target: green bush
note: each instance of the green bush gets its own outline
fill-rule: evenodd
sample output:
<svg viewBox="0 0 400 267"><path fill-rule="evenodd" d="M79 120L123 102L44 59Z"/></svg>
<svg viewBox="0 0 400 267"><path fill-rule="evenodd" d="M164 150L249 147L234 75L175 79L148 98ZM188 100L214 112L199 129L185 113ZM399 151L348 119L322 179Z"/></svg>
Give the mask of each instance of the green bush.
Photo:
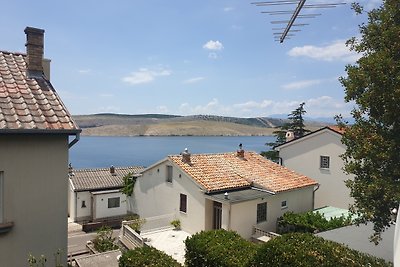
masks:
<svg viewBox="0 0 400 267"><path fill-rule="evenodd" d="M356 251L335 242L325 240L308 233L293 233L281 236L269 241L261 246L252 260L249 266L296 266L300 267L305 266L330 266L334 267L339 266L359 267L364 266L393 266L383 260Z"/></svg>
<svg viewBox="0 0 400 267"><path fill-rule="evenodd" d="M92 241L94 245L94 247L97 251L102 252L118 249L118 246L114 243L115 239L115 238L112 237L112 230L110 227L104 226L97 231L97 235L95 239Z"/></svg>
<svg viewBox="0 0 400 267"><path fill-rule="evenodd" d="M161 251L154 248L145 246L141 248L137 248L133 250L129 250L123 253L119 260L119 267L141 267L145 266L152 267L181 267L183 266L170 256Z"/></svg>
<svg viewBox="0 0 400 267"><path fill-rule="evenodd" d="M332 218L331 220L327 220L323 215L317 212L315 213L311 211L304 213L296 214L292 212L286 212L283 216L278 219L278 233L283 234L293 232L311 233L315 233L329 230L338 228L349 225L352 223L351 217L346 217L344 216Z"/></svg>
<svg viewBox="0 0 400 267"><path fill-rule="evenodd" d="M204 231L200 232L185 240L186 248L185 262L188 267L198 267L202 266L213 267L233 267L246 266L249 261L256 252L257 246L239 236L236 232L219 229L221 230Z"/></svg>

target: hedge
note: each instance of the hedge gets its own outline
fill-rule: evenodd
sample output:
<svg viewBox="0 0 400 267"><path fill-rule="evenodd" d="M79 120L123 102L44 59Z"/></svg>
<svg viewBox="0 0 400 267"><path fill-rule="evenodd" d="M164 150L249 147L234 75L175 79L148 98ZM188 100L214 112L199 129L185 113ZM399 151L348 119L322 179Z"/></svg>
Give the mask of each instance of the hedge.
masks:
<svg viewBox="0 0 400 267"><path fill-rule="evenodd" d="M377 266L393 266L382 259L380 259L364 254L335 242L325 240L308 233L293 233L278 237L260 246L256 254L251 261L249 266L296 266L300 267L305 266L317 266L328 267L344 266L355 267L368 266L372 267Z"/></svg>
<svg viewBox="0 0 400 267"><path fill-rule="evenodd" d="M161 251L158 250L152 247L145 246L141 248L137 248L133 250L129 250L123 253L119 260L119 267L140 267L144 266L153 267L181 267L183 266L170 256Z"/></svg>
<svg viewBox="0 0 400 267"><path fill-rule="evenodd" d="M256 252L257 246L254 244L244 239L238 234L236 232L219 229L220 230L204 231L196 234L185 240L186 248L185 262L187 267L199 267L203 266L212 267L237 267L248 266L248 263Z"/></svg>
<svg viewBox="0 0 400 267"><path fill-rule="evenodd" d="M304 213L296 214L292 212L286 212L283 216L278 219L278 233L283 234L292 232L313 233L321 232L346 226L352 223L351 217L340 216L342 217L335 217L329 220L328 220L321 214L317 212L315 213L311 211Z"/></svg>

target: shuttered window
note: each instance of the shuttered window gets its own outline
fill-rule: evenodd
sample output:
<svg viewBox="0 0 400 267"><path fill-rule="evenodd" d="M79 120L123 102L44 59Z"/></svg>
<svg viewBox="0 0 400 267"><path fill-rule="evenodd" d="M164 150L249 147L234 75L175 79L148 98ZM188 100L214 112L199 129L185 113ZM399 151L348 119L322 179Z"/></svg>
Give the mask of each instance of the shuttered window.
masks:
<svg viewBox="0 0 400 267"><path fill-rule="evenodd" d="M180 194L180 211L186 213L187 211L187 195L183 194Z"/></svg>

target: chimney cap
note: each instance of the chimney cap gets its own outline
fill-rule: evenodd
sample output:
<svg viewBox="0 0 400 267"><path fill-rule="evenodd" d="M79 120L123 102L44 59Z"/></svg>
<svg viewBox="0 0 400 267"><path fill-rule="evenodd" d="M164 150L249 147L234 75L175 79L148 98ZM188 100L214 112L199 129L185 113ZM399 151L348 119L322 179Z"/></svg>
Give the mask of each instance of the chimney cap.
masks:
<svg viewBox="0 0 400 267"><path fill-rule="evenodd" d="M26 33L31 33L44 34L45 30L43 29L36 28L32 27L26 27L24 31Z"/></svg>

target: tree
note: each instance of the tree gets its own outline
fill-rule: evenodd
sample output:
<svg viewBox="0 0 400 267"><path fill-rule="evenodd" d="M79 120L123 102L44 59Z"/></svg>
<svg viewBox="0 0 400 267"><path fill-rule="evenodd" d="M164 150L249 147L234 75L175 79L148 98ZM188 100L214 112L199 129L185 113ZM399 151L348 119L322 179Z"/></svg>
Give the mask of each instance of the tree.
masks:
<svg viewBox="0 0 400 267"><path fill-rule="evenodd" d="M295 138L300 137L311 131L305 129L304 120L303 116L306 112L304 108L305 103L303 101L297 108L288 115L288 119L289 121L284 124L277 130L272 133L276 138L276 142L265 143L269 146L273 148L277 146L286 142L286 132L291 130L294 134ZM277 163L279 159L279 152L273 149L268 150L270 151L263 151L259 154Z"/></svg>
<svg viewBox="0 0 400 267"><path fill-rule="evenodd" d="M391 224L393 216L392 211L399 206L400 190L400 117L397 113L400 109L400 2L396 0L384 0L381 6L368 12L368 22L359 26L361 36L357 38L353 37L346 42L350 49L360 54L361 58L353 65L346 65L347 77L341 77L340 81L345 89L345 102L354 101L355 106L351 113L356 123L346 129L342 141L347 147L346 152L341 156L344 160L346 173L354 175L354 179L346 182L356 203L350 209L358 215L358 223L373 221L375 233L371 240L378 242L382 231ZM363 12L361 6L357 4L352 7L358 13Z"/></svg>
<svg viewBox="0 0 400 267"><path fill-rule="evenodd" d="M97 234L94 240L92 241L94 245L94 247L97 251L102 252L118 249L118 246L114 243L116 238L112 238L112 233L113 233L111 228L106 226L102 226L97 232Z"/></svg>
<svg viewBox="0 0 400 267"><path fill-rule="evenodd" d="M290 130L293 131L295 138L298 138L303 136L310 131L305 128L303 115L307 113L306 112L304 108L305 102L302 102L299 106L298 108L297 108L288 115L288 119L290 120L289 127Z"/></svg>
<svg viewBox="0 0 400 267"><path fill-rule="evenodd" d="M129 173L123 177L123 184L122 193L128 196L131 196L133 192L137 177L134 176L133 173Z"/></svg>

